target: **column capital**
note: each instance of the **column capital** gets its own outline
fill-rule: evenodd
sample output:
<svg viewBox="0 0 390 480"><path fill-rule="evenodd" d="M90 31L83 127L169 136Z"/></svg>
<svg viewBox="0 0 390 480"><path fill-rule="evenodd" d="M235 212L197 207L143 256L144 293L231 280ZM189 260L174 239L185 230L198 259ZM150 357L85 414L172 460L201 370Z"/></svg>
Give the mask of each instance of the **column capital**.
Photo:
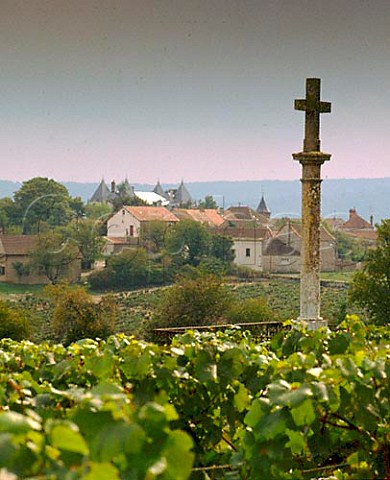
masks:
<svg viewBox="0 0 390 480"><path fill-rule="evenodd" d="M302 151L304 152L293 153L292 155L294 160L298 161L303 165L307 164L310 165L322 165L325 161L329 161L331 157L331 154L326 153L322 152L316 152L314 151L310 152L306 152Z"/></svg>

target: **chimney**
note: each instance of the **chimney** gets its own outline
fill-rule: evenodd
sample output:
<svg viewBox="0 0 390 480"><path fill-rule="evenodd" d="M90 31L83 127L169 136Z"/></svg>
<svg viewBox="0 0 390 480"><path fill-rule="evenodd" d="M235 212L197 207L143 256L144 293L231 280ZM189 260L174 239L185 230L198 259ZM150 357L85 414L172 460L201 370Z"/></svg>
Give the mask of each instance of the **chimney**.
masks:
<svg viewBox="0 0 390 480"><path fill-rule="evenodd" d="M116 180L112 180L111 185L111 193L115 193L116 186L115 181Z"/></svg>
<svg viewBox="0 0 390 480"><path fill-rule="evenodd" d="M372 228L374 225L374 219L373 215L370 215L370 224Z"/></svg>
<svg viewBox="0 0 390 480"><path fill-rule="evenodd" d="M349 210L349 219L350 219L354 216L356 216L356 210L357 209L353 208Z"/></svg>

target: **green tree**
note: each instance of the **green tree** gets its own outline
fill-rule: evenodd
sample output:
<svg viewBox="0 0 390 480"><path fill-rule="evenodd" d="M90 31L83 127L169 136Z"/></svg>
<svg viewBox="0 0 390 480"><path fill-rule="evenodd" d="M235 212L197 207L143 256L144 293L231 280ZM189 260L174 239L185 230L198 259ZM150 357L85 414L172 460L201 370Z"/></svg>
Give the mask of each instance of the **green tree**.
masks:
<svg viewBox="0 0 390 480"><path fill-rule="evenodd" d="M181 277L177 283L165 291L162 299L158 305L152 320L152 328L175 326L194 326L214 324L223 321L226 313L229 309L232 303L232 297L227 289L221 282L219 277L211 275L199 275L195 277Z"/></svg>
<svg viewBox="0 0 390 480"><path fill-rule="evenodd" d="M71 197L69 203L69 205L72 211L72 215L74 219L78 221L86 216L86 212L85 205L81 197Z"/></svg>
<svg viewBox="0 0 390 480"><path fill-rule="evenodd" d="M63 285L58 285L53 289L52 287L46 290L46 294L53 300L55 305L53 313L53 328L56 338L66 344L85 338L106 338L114 332L118 309L115 301L112 296L104 296L100 302L96 303L93 298L81 287L76 287L70 288Z"/></svg>
<svg viewBox="0 0 390 480"><path fill-rule="evenodd" d="M162 283L163 279L163 271L161 267L159 268L152 262L148 254L144 248L133 249L129 248L124 250L120 253L107 258L107 264L105 269L94 272L89 276L89 280L91 287L98 290L107 289L119 289L121 290L151 284Z"/></svg>
<svg viewBox="0 0 390 480"><path fill-rule="evenodd" d="M79 250L75 243L68 240L64 240L63 236L58 233L47 233L40 236L36 248L30 253L30 262L31 268L40 274L44 274L49 279L51 283L55 284L69 276L73 267L75 269L75 263L79 255Z"/></svg>
<svg viewBox="0 0 390 480"><path fill-rule="evenodd" d="M205 226L198 222L191 220L182 220L174 225L168 230L166 238L167 238L166 244L168 253L173 256L180 259L185 263L195 266L199 264L202 258L206 257L209 253L211 241L211 235Z"/></svg>
<svg viewBox="0 0 390 480"><path fill-rule="evenodd" d="M8 197L0 199L0 229L2 233L8 233L8 228L13 222L14 208L15 208L13 200Z"/></svg>
<svg viewBox="0 0 390 480"><path fill-rule="evenodd" d="M199 208L202 209L217 209L218 207L218 205L214 199L212 195L206 195L204 199L199 202Z"/></svg>
<svg viewBox="0 0 390 480"><path fill-rule="evenodd" d="M356 272L353 281L350 293L350 298L358 305L366 309L371 320L376 324L385 325L389 324L390 314L390 219L385 219L377 228L378 234L377 245L375 249L370 250L367 254L365 264L362 271Z"/></svg>
<svg viewBox="0 0 390 480"><path fill-rule="evenodd" d="M88 219L105 221L112 213L112 207L110 204L91 202L93 203L88 203L85 207L85 212L86 216Z"/></svg>
<svg viewBox="0 0 390 480"><path fill-rule="evenodd" d="M142 227L141 234L141 240L144 247L149 251L154 253L159 252L164 248L167 232L170 227L166 223L161 221L156 220L145 223Z"/></svg>
<svg viewBox="0 0 390 480"><path fill-rule="evenodd" d="M234 248L233 250L234 243L231 237L224 235L218 234L211 237L211 242L210 255L222 261L227 264L231 264L234 260L235 256Z"/></svg>
<svg viewBox="0 0 390 480"><path fill-rule="evenodd" d="M338 254L339 258L345 261L359 262L364 261L368 248L368 242L362 239L357 238L353 238L344 233L336 230L333 234L337 241L337 246Z"/></svg>
<svg viewBox="0 0 390 480"><path fill-rule="evenodd" d="M104 245L104 240L98 229L99 225L93 220L84 219L79 221L74 222L64 229L63 233L65 239L67 239L75 244L80 252L82 268L86 270L91 269L94 262L101 256Z"/></svg>
<svg viewBox="0 0 390 480"><path fill-rule="evenodd" d="M14 214L16 223L22 226L23 234L39 233L46 224L49 227L62 225L66 225L72 217L71 198L65 186L52 179L37 177L23 183L19 190L14 194Z"/></svg>

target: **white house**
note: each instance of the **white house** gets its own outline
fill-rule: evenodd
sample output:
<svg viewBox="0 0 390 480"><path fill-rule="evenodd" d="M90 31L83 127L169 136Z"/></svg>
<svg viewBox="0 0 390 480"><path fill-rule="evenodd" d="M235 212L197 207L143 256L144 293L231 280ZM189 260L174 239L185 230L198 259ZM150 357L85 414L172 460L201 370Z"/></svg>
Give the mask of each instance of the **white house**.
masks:
<svg viewBox="0 0 390 480"><path fill-rule="evenodd" d="M148 222L155 221L159 221L164 222L168 225L179 221L177 217L165 207L141 206L124 206L107 221L107 237L135 238L139 238L141 234L141 230Z"/></svg>
<svg viewBox="0 0 390 480"><path fill-rule="evenodd" d="M263 271L263 243L272 236L272 232L268 226L261 225L257 220L244 220L236 219L234 220L226 220L218 229L219 233L231 237L233 241L233 247L235 255L234 263L241 266L245 266L254 270Z"/></svg>

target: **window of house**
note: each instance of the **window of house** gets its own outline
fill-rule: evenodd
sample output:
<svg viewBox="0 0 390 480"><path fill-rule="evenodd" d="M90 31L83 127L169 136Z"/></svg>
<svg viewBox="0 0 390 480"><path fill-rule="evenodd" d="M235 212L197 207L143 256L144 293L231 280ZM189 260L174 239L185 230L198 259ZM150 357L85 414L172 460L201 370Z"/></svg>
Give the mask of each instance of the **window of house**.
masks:
<svg viewBox="0 0 390 480"><path fill-rule="evenodd" d="M1 265L0 266L0 276L5 275L5 266Z"/></svg>
<svg viewBox="0 0 390 480"><path fill-rule="evenodd" d="M246 248L246 254L245 252L246 257L250 257L251 253L250 248Z"/></svg>
<svg viewBox="0 0 390 480"><path fill-rule="evenodd" d="M132 225L130 225L130 236L134 236L134 226Z"/></svg>

